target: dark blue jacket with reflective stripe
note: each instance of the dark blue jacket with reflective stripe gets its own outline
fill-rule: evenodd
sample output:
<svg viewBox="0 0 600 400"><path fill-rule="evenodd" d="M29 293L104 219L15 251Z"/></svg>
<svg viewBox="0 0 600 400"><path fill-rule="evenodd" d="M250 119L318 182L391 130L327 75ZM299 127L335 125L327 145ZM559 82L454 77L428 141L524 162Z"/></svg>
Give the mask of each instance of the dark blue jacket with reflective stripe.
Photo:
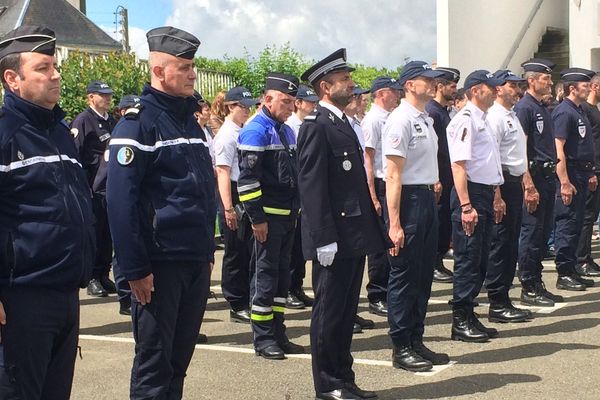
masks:
<svg viewBox="0 0 600 400"><path fill-rule="evenodd" d="M297 188L297 163L295 135L290 127L273 119L264 107L255 117L242 128L238 140L240 171L237 188L241 201L253 224L266 222L266 214L285 215L296 214L299 208L299 198ZM287 142L289 154L281 140L282 136Z"/></svg>
<svg viewBox="0 0 600 400"><path fill-rule="evenodd" d="M61 290L72 290L86 285L91 275L95 251L91 193L74 144L62 110L57 106L52 110L44 109L7 91L0 119L0 287L13 286L49 287Z"/></svg>
<svg viewBox="0 0 600 400"><path fill-rule="evenodd" d="M200 262L212 262L214 258L214 226L216 215L214 176L211 159L205 137L193 114L198 107L194 99L170 96L147 85L142 93L139 113L127 112L114 129L109 145L107 200L109 221L116 257L126 279L138 280L152 273L152 264L158 264L162 261Z"/></svg>

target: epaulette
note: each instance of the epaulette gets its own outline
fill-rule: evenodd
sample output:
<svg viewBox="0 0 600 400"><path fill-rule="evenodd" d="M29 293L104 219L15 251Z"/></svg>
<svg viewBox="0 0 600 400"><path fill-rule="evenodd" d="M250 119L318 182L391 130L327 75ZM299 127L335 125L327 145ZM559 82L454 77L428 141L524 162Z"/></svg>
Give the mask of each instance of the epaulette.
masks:
<svg viewBox="0 0 600 400"><path fill-rule="evenodd" d="M138 119L139 117L140 112L143 110L143 106L139 103L129 108L125 111L124 117L128 120Z"/></svg>
<svg viewBox="0 0 600 400"><path fill-rule="evenodd" d="M463 113L463 115L468 116L466 117L471 117L471 113L469 109L465 109Z"/></svg>

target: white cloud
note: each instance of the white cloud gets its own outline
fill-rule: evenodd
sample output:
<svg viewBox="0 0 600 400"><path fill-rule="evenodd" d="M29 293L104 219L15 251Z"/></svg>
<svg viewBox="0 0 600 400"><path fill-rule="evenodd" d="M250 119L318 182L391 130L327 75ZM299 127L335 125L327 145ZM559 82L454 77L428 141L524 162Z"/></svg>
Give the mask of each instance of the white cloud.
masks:
<svg viewBox="0 0 600 400"><path fill-rule="evenodd" d="M393 67L403 65L406 57L432 62L435 56L435 0L373 0L369 2L354 0L307 0L300 2L293 2L270 0L173 0L173 11L165 23L193 32L203 42L197 54L213 58L220 58L225 54L232 56L242 56L245 48L254 56L268 45L290 43L291 47L310 58L319 59L342 47L347 47L349 62L378 66ZM130 31L130 41L134 49L142 51L133 45L133 36Z"/></svg>

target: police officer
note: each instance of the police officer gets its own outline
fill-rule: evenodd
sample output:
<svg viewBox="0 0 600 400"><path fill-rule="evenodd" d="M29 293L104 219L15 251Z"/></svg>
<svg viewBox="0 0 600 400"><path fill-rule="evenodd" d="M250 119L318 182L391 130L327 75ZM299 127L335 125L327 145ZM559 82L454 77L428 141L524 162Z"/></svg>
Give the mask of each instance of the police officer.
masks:
<svg viewBox="0 0 600 400"><path fill-rule="evenodd" d="M434 353L423 344L424 324L431 288L436 254L431 250L437 247L438 230L437 202L441 193L437 163L438 139L433 127L433 121L425 111L425 106L435 93L434 78L439 78L443 74L421 61L411 61L403 67L399 80L404 89L405 97L400 104L389 116L383 129L383 151L387 164L386 182L387 206L389 214L389 235L395 246L390 252L390 277L388 289L388 319L393 347L393 366L415 372L430 370L434 364L448 364L448 355Z"/></svg>
<svg viewBox="0 0 600 400"><path fill-rule="evenodd" d="M76 116L71 125L71 132L74 136L75 144L79 152L81 161L88 178L88 182L93 191L93 199L94 213L96 220L96 258L91 279L87 289L87 294L92 296L103 297L117 292L114 282L109 278L112 256L112 241L108 224L106 209L105 189L106 183L105 179L96 180L100 164L103 157L113 129L116 123L114 117L110 114L113 91L107 83L94 79L87 87L87 96L88 108Z"/></svg>
<svg viewBox="0 0 600 400"><path fill-rule="evenodd" d="M130 109L116 126L110 142L107 193L109 221L119 267L132 288L132 315L136 346L131 378L130 399L165 398L181 399L183 391L183 382L194 349L209 293L211 267L214 261L214 225L216 214L214 175L205 135L194 116L198 105L192 96L195 77L193 57L199 45L198 38L174 27L160 27L148 31L150 83L144 87L138 107Z"/></svg>
<svg viewBox="0 0 600 400"><path fill-rule="evenodd" d="M596 277L600 275L600 267L593 259L591 249L592 234L600 211L600 190L589 191L586 201L583 227L577 249L577 264L575 268L576 272L582 276ZM584 111L590 123L594 145L595 167L594 172L596 176L600 175L600 111L597 106L600 101L600 75L596 74L592 78L590 82L590 93L586 101L581 103L581 107Z"/></svg>
<svg viewBox="0 0 600 400"><path fill-rule="evenodd" d="M290 342L285 332L284 315L290 279L289 267L299 206L297 183L297 167L296 144L294 133L285 122L291 115L299 83L297 78L288 74L272 72L266 76L264 104L255 117L241 130L238 141L240 164L240 175L238 181L238 193L252 226L254 235L253 248L254 275L251 279L251 320L256 354L268 359L284 359L286 354L304 353L303 347Z"/></svg>
<svg viewBox="0 0 600 400"><path fill-rule="evenodd" d="M365 165L371 197L377 212L385 222L387 218L387 212L385 200L386 193L385 188L382 143L383 138L382 133L383 127L391 111L398 107L401 87L395 78L387 76L378 76L372 83L370 92L373 99L373 104L361 123L365 141ZM387 306L387 290L390 267L386 251L377 253L367 255L368 262L368 274L369 280L366 286L370 312L379 315L386 316L388 311Z"/></svg>
<svg viewBox="0 0 600 400"><path fill-rule="evenodd" d="M496 192L494 202L494 222L491 229L492 235L485 284L490 303L488 319L492 322L523 322L533 317L528 310L516 309L510 300L509 293L516 270L519 232L521 224L523 199L522 177L527 168L526 137L513 108L519 98L519 84L526 81L507 70L497 70L494 75L504 84L496 87L497 95L495 103L488 111L487 119L499 144L500 157L504 182Z"/></svg>
<svg viewBox="0 0 600 400"><path fill-rule="evenodd" d="M482 286L486 271L492 227L494 220L492 208L495 190L503 181L498 144L485 113L493 104L496 94L496 87L504 82L485 70L477 70L467 76L464 85L470 99L466 106L453 118L447 129L447 136L454 183L451 195L452 223L452 239L455 259L452 306L453 318L451 339L469 342L484 342L497 335L496 329L484 327L473 312L474 301Z"/></svg>
<svg viewBox="0 0 600 400"><path fill-rule="evenodd" d="M363 164L362 150L356 135L342 111L352 100L354 84L349 73L354 70L346 64L346 49L339 49L304 72L301 79L310 81L321 100L315 111L305 118L299 133L299 189L302 207L302 239L305 258L313 260L313 285L315 295L310 328L313 375L317 399L329 400L375 398L376 393L363 390L356 386L350 351L354 321L357 310L366 254L384 251L385 247L391 245L371 200Z"/></svg>
<svg viewBox="0 0 600 400"><path fill-rule="evenodd" d="M451 119L448 110L457 93L457 84L460 79L460 71L449 67L437 67L436 71L444 73L435 81L435 96L426 104L426 111L433 120L433 126L438 137L438 163L440 184L443 189L438 206L438 218L439 222L437 259L433 274L433 282L450 283L453 279L453 273L443 265L443 259L450 249L452 226L451 228L450 194L453 184L446 134L446 129Z"/></svg>
<svg viewBox="0 0 600 400"><path fill-rule="evenodd" d="M7 33L0 41L0 75L5 89L0 124L0 337L0 399L47 399L66 400L70 398L79 331L79 287L86 287L90 276L95 251L92 206L90 189L62 111L58 104L60 93L60 75L55 66L55 33L46 27L24 25Z"/></svg>
<svg viewBox="0 0 600 400"><path fill-rule="evenodd" d="M294 237L294 242L290 264L290 288L286 303L287 308L296 309L301 309L305 307L311 307L313 304L313 299L304 292L303 285L303 280L305 276L305 261L302 252L301 229L301 217L299 216L297 220ZM304 118L313 111L318 101L318 97L315 93L313 89L305 85L300 85L296 97L294 105L295 110L285 122L293 130L297 140L299 130Z"/></svg>
<svg viewBox="0 0 600 400"><path fill-rule="evenodd" d="M565 91L565 98L553 111L554 132L558 162L556 171L559 181L556 192L555 213L555 243L556 255L555 260L558 276L556 287L563 290L581 291L594 285L594 281L580 277L575 271L577 247L582 228L588 190L592 192L597 189L598 181L594 171L594 149L593 136L589 121L581 106L587 99L590 92L590 81L595 72L580 68L571 68L560 72Z"/></svg>
<svg viewBox="0 0 600 400"><path fill-rule="evenodd" d="M120 115L123 116L128 109L134 106L140 102L139 96L130 94L126 95L124 95L120 100L117 106Z"/></svg>
<svg viewBox="0 0 600 400"><path fill-rule="evenodd" d="M255 106L258 101L253 98L248 88L237 86L228 91L225 96L224 108L225 119L215 139L216 171L218 187L225 217L224 238L225 246L222 264L222 276L221 283L224 296L230 306L230 320L233 322L250 323L249 303L250 295L250 261L249 230L247 218L239 220L235 207L240 204L237 186L240 173L237 147L240 130L250 115L250 107Z"/></svg>
<svg viewBox="0 0 600 400"><path fill-rule="evenodd" d="M513 107L527 137L527 157L529 165L523 176L524 202L518 254L519 276L522 286L521 303L527 305L547 307L563 301L562 296L556 295L547 290L542 280L542 261L546 251L546 245L553 227L554 199L556 188L555 178L556 152L554 141L554 126L550 112L542 99L551 92L552 82L550 75L555 64L550 61L542 59L532 59L521 64L528 87L524 97Z"/></svg>

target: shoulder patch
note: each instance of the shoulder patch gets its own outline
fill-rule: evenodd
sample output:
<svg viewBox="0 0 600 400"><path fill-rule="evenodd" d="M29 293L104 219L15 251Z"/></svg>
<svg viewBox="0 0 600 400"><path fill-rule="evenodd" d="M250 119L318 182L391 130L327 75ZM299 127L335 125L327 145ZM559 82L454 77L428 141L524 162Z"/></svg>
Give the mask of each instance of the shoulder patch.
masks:
<svg viewBox="0 0 600 400"><path fill-rule="evenodd" d="M124 117L129 120L132 119L138 119L139 117L139 113L143 110L143 106L139 103L129 108L125 111Z"/></svg>
<svg viewBox="0 0 600 400"><path fill-rule="evenodd" d="M119 164L125 166L131 164L134 158L135 154L132 148L128 146L127 146L120 148L117 154L117 160Z"/></svg>

